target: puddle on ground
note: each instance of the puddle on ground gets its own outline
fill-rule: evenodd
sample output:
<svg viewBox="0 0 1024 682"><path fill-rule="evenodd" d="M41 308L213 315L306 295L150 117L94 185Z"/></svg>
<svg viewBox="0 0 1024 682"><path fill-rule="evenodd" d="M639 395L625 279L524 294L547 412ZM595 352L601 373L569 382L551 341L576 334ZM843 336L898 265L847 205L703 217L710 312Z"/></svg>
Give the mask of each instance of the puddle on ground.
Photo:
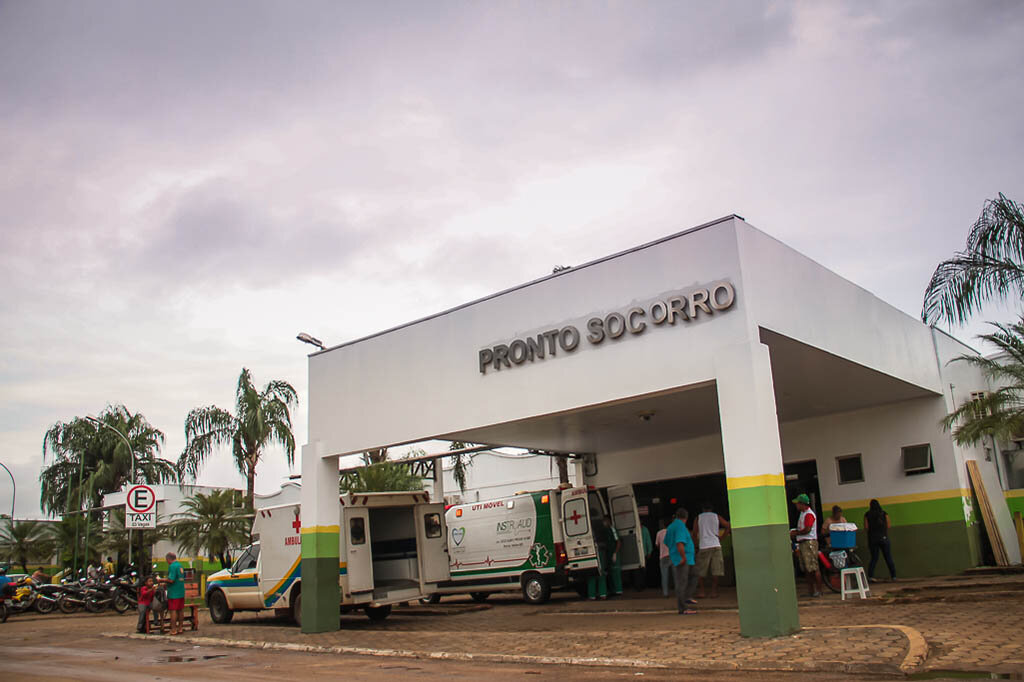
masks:
<svg viewBox="0 0 1024 682"><path fill-rule="evenodd" d="M1024 680L1024 673L995 673L983 671L941 670L930 670L924 672L914 673L907 676L908 680L929 680L952 679L982 679L1005 680Z"/></svg>

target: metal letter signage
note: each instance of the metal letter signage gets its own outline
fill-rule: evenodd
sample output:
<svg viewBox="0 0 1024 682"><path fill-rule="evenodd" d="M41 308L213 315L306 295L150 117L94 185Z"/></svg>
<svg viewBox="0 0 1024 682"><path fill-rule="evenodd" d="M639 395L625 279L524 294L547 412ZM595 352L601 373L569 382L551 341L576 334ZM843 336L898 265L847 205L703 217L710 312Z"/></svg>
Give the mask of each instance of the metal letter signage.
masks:
<svg viewBox="0 0 1024 682"><path fill-rule="evenodd" d="M128 491L126 501L125 527L131 529L156 529L156 496L154 491L149 485L133 485Z"/></svg>
<svg viewBox="0 0 1024 682"><path fill-rule="evenodd" d="M584 338L592 346L621 341L642 334L648 329L669 325L683 325L704 318L713 318L716 314L731 308L735 302L736 294L734 286L724 280L681 292L673 292L652 300L641 306L633 305L622 312L613 311L601 317L593 317L585 322L585 336L574 324L563 325L523 338L481 349L478 353L478 366L480 374L486 374L488 370L510 369L515 366L544 359L549 356L556 357L561 350L563 356L576 350Z"/></svg>

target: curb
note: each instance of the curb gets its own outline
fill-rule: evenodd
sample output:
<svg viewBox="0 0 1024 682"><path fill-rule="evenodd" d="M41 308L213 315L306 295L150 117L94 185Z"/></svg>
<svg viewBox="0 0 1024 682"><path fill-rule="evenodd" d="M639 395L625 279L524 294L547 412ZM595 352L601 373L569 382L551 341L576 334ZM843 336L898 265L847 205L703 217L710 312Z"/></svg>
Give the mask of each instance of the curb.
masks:
<svg viewBox="0 0 1024 682"><path fill-rule="evenodd" d="M542 656L486 653L444 652L358 647L310 645L290 643L244 640L235 640L200 636L176 637L130 633L102 633L102 637L249 649L278 650L314 653L346 654L398 658L515 664L627 668L638 669L749 672L826 672L872 674L906 674L923 662L927 654L927 646L922 636L915 629L902 626L876 625L805 628L817 630L867 628L897 629L910 639L910 651L899 666L883 663L849 663L841 661L821 661L811 665L786 663L762 664L751 661L748 665L735 661L718 661L696 660L670 664L641 659Z"/></svg>

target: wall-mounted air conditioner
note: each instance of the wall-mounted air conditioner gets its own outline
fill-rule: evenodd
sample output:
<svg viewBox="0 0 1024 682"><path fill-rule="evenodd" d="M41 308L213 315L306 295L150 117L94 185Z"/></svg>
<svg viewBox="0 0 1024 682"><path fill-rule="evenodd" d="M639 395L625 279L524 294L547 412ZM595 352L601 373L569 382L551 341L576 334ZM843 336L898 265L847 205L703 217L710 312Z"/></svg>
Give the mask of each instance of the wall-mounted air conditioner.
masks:
<svg viewBox="0 0 1024 682"><path fill-rule="evenodd" d="M903 469L906 474L925 472L933 470L932 453L930 444L920 444L922 445L907 446L902 448Z"/></svg>

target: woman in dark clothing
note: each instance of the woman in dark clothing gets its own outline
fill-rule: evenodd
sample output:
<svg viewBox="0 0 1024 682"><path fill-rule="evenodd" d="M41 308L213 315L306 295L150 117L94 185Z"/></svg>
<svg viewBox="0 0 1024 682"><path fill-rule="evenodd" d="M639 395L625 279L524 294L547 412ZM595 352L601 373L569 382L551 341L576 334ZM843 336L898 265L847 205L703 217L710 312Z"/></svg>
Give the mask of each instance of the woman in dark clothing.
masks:
<svg viewBox="0 0 1024 682"><path fill-rule="evenodd" d="M867 573L869 580L873 580L873 575L878 559L880 550L883 555L892 579L895 579L895 566L892 558L890 542L888 536L888 530L891 525L888 515L882 508L880 504L876 499L871 499L869 509L864 518L864 525L868 535L868 541L871 557Z"/></svg>

